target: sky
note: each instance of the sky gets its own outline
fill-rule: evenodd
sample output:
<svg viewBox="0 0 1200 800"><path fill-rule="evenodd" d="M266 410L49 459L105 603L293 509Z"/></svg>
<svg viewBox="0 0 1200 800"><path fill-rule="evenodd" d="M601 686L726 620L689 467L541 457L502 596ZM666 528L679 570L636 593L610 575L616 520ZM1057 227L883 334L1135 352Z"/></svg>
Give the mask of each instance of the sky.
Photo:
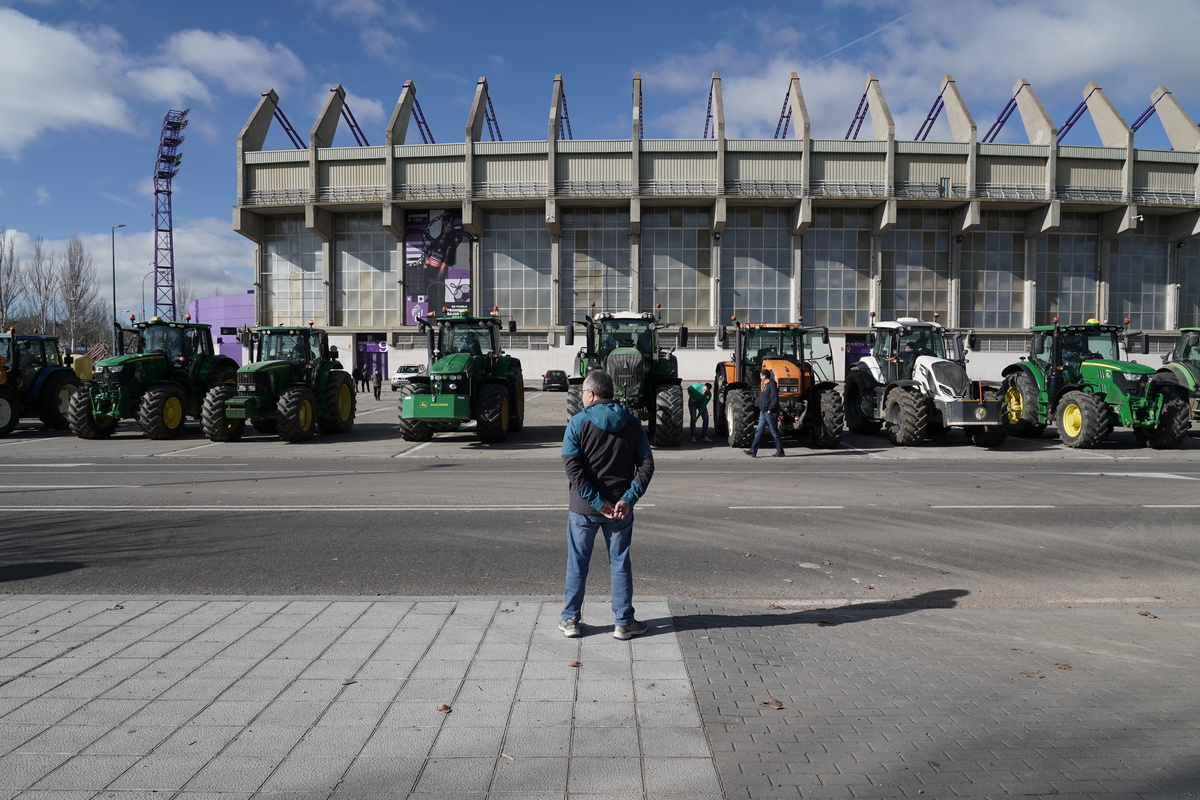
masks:
<svg viewBox="0 0 1200 800"><path fill-rule="evenodd" d="M1199 2L1195 0L806 0L794 2L577 2L466 0L430 4L395 0L206 0L202 3L137 0L0 0L0 225L26 257L36 236L61 252L70 238L79 237L97 264L102 295L115 283L119 314L153 306L154 168L163 118L168 110L190 109L181 169L172 188L176 272L201 296L244 292L252 286L251 243L230 229L236 182L235 139L264 91L274 89L289 120L305 140L333 85L344 85L350 108L370 144L379 145L404 81L410 79L436 142L461 142L476 81L485 76L504 141L545 139L554 77L562 74L574 139L628 139L631 126L633 75L642 75L645 138L699 138L703 135L712 74L720 72L729 138L771 138L776 130L791 72L799 75L815 138L844 139L871 72L878 77L901 139L914 138L937 96L943 75L952 75L983 136L1008 102L1017 79L1025 78L1060 127L1080 103L1089 80L1099 84L1129 124L1145 110L1156 87L1168 87L1193 117L1200 118ZM1138 147L1169 149L1160 123L1153 118L1136 134ZM1096 129L1085 114L1063 144L1098 145ZM1014 114L996 141L1026 141L1018 115ZM284 132L274 123L265 148L291 149ZM944 113L928 140L950 140ZM356 144L343 123L334 146ZM421 141L413 124L408 142Z"/></svg>

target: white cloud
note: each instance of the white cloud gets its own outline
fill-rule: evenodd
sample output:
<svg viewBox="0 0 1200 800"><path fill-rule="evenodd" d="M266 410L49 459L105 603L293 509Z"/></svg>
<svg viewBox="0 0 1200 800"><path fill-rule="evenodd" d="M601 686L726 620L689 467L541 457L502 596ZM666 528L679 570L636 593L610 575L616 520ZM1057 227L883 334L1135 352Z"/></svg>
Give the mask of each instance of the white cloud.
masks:
<svg viewBox="0 0 1200 800"><path fill-rule="evenodd" d="M229 33L214 33L198 30L189 30L172 35L163 48L163 53L169 53L172 60L193 73L218 83L229 91L239 94L255 96L271 88L280 89L303 78L306 72L299 58L288 48L280 44L268 45L253 37L244 37Z"/></svg>
<svg viewBox="0 0 1200 800"><path fill-rule="evenodd" d="M44 187L39 187L35 193L35 204L40 206L47 205L52 202L53 198L50 192Z"/></svg>
<svg viewBox="0 0 1200 800"><path fill-rule="evenodd" d="M128 72L128 78L132 89L147 99L158 100L174 105L186 105L189 100L196 100L202 102L211 102L212 96L207 86L191 71L172 66L152 66L141 69L133 69Z"/></svg>

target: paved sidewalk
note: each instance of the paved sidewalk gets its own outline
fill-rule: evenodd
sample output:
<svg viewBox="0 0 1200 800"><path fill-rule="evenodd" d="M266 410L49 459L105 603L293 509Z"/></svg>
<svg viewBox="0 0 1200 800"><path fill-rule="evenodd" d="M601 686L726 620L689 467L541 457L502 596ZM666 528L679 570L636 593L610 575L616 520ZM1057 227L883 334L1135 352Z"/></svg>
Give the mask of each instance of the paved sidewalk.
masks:
<svg viewBox="0 0 1200 800"><path fill-rule="evenodd" d="M1200 611L1155 608L1153 618L1134 609L1025 611L852 609L794 612L658 598L638 598L639 616L653 625L648 635L626 643L612 639L610 625L587 628L583 639L566 640L557 629L559 599L102 597L0 597L0 800L112 798L323 800L327 798L769 798L975 798L1041 796L1092 798L1194 798L1200 794ZM596 598L584 613L594 621L612 618L604 599Z"/></svg>

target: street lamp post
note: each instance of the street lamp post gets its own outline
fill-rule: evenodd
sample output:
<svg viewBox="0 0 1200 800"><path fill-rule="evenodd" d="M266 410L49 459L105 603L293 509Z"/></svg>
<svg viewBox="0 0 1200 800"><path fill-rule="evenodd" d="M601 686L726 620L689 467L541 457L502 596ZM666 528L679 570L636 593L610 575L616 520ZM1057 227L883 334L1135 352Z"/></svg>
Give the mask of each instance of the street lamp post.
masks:
<svg viewBox="0 0 1200 800"><path fill-rule="evenodd" d="M115 229L126 227L125 223L111 227L112 261L112 309L113 331L113 345L112 354L116 355L117 349L117 331L119 324L117 318L116 289L115 239Z"/></svg>
<svg viewBox="0 0 1200 800"><path fill-rule="evenodd" d="M142 292L141 309L142 319L145 320L146 318L145 289L145 279L155 274L155 270L151 270L143 276L141 283L141 294Z"/></svg>

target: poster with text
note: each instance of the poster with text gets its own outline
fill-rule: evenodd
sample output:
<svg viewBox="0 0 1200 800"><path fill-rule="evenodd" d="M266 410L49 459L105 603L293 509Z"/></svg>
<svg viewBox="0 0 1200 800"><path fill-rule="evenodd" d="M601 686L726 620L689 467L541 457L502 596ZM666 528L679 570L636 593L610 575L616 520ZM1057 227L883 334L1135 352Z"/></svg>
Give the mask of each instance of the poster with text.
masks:
<svg viewBox="0 0 1200 800"><path fill-rule="evenodd" d="M470 259L471 255L470 238L462 223L461 212L446 210L409 211L405 215L405 324L415 325L431 311L437 316L443 315L443 308L452 313L470 309Z"/></svg>

